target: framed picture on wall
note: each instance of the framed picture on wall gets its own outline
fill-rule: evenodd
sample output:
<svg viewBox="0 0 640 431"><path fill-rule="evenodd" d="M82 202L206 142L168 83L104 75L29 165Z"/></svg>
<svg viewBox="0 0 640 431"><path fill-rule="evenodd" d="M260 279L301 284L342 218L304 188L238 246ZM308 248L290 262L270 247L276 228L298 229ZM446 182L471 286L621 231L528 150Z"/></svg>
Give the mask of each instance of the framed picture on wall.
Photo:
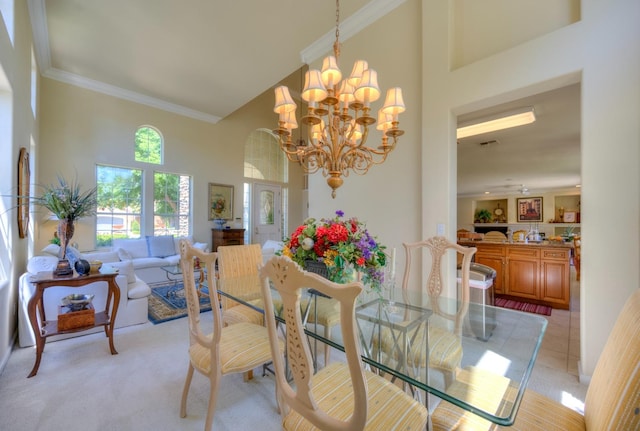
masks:
<svg viewBox="0 0 640 431"><path fill-rule="evenodd" d="M209 183L208 194L208 204L209 220L233 220L233 208L234 186L221 184Z"/></svg>
<svg viewBox="0 0 640 431"><path fill-rule="evenodd" d="M575 223L576 221L576 212L574 211L565 211L563 215L563 222L566 223Z"/></svg>
<svg viewBox="0 0 640 431"><path fill-rule="evenodd" d="M533 198L517 198L517 222L542 222L543 218L543 197L535 197Z"/></svg>

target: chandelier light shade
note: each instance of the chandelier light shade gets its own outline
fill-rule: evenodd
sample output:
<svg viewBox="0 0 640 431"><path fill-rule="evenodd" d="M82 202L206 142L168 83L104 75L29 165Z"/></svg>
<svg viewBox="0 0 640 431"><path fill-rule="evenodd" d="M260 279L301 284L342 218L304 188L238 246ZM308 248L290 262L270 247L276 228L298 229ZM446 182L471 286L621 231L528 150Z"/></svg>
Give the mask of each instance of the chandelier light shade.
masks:
<svg viewBox="0 0 640 431"><path fill-rule="evenodd" d="M401 88L388 89L383 107L377 111L377 118L371 115L371 103L376 102L382 94L378 84L377 72L363 60L356 61L349 76L344 78L338 64L340 50L339 35L339 1L336 1L336 38L333 48L334 55L327 56L323 61L321 70L312 69L306 72L301 97L307 104L307 111L300 121L307 126L308 138L293 143L291 131L299 126L295 114L297 107L285 85L275 88L275 99L274 112L278 114L278 128L273 131L279 136L279 145L290 161L299 162L306 173L314 173L321 170L332 190L332 198L336 197L336 191L343 183L343 178L354 172L360 175L366 174L372 165L383 163L389 153L395 149L398 137L404 133L399 127L398 115L405 111ZM376 148L367 146L369 127L377 123L376 129L382 132L381 141Z"/></svg>

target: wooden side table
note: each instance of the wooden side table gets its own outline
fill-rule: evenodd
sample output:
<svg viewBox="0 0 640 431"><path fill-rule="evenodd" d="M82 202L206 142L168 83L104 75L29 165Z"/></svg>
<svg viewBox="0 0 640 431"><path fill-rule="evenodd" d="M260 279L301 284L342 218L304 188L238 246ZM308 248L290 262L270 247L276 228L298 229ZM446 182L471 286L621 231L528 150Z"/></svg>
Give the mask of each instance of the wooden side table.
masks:
<svg viewBox="0 0 640 431"><path fill-rule="evenodd" d="M212 251L216 253L218 246L237 245L244 245L244 233L245 229L212 229Z"/></svg>
<svg viewBox="0 0 640 431"><path fill-rule="evenodd" d="M115 280L117 273L99 273L80 276L76 275L59 277L54 276L52 272L40 272L28 280L36 285L35 293L28 303L28 315L36 340L36 360L33 368L28 377L32 377L37 374L45 344L46 337L64 333L79 332L100 326L104 326L105 333L108 337L111 354L114 355L118 353L115 349L113 341L113 331L120 298L120 290ZM58 329L57 320L47 320L42 300L45 288L56 286L78 287L101 281L106 281L108 285L108 290L105 309L95 313L95 321L93 325L62 331Z"/></svg>

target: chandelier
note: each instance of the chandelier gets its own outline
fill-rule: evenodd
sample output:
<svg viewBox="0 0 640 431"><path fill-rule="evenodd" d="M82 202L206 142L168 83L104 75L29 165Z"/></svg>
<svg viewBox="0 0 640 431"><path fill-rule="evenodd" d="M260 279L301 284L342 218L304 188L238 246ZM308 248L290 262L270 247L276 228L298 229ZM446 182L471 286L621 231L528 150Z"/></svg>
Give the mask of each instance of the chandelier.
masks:
<svg viewBox="0 0 640 431"><path fill-rule="evenodd" d="M292 141L292 130L298 127L295 113L297 106L290 94L288 87L280 86L275 89L275 102L274 111L279 115L278 126L273 132L279 136L279 145L290 161L298 162L306 173L314 173L321 170L332 190L332 198L336 197L336 191L343 183L343 177L349 176L350 170L360 175L366 174L372 165L383 163L390 152L394 150L398 138L405 132L399 129L398 115L405 111L401 88L397 87L388 89L383 107L377 113L377 120L371 114L371 103L379 99L381 92L377 82L377 72L369 67L365 60L356 61L349 77L343 80L338 64L340 51L339 34L339 0L336 0L336 27L333 54L323 60L322 70L308 70L305 74L305 83L300 97L308 103L307 114L300 119L307 126L308 140ZM376 129L382 132L381 144L376 148L366 146L369 130L377 122Z"/></svg>

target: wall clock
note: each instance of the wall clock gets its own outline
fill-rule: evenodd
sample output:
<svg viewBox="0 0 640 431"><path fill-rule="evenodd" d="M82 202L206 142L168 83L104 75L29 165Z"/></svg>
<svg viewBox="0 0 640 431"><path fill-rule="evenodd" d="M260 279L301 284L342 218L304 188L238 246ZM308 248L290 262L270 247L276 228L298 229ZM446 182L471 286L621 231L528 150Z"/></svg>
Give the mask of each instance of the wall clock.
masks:
<svg viewBox="0 0 640 431"><path fill-rule="evenodd" d="M25 238L27 235L29 221L30 185L30 178L29 155L26 148L22 147L19 152L18 167L17 210L18 208L17 215L19 238Z"/></svg>

